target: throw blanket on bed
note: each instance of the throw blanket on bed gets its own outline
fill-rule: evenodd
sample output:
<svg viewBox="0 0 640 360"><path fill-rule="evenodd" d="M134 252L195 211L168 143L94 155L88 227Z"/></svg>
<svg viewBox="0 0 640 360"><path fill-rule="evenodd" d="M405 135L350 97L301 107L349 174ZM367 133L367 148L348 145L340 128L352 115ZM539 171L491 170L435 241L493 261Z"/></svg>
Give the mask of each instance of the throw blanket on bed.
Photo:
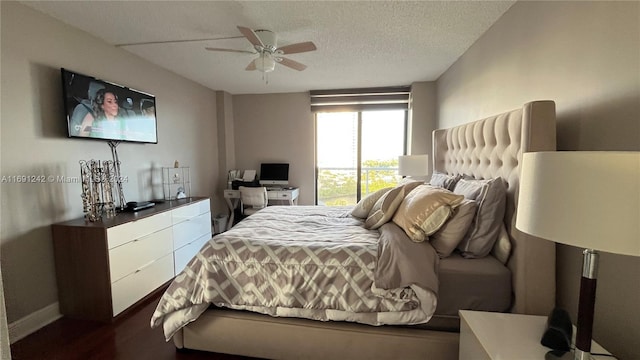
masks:
<svg viewBox="0 0 640 360"><path fill-rule="evenodd" d="M254 311L275 316L301 317L319 320L344 320L374 325L391 324L415 324L428 322L436 308L438 255L428 243L416 243L409 240L401 229L391 222L376 230L365 230L362 221L348 215L351 208L311 206L272 206L253 214L228 231L212 238L176 277L162 297L151 320L152 328L163 324L166 340L170 339L177 330L194 320L211 305Z"/></svg>

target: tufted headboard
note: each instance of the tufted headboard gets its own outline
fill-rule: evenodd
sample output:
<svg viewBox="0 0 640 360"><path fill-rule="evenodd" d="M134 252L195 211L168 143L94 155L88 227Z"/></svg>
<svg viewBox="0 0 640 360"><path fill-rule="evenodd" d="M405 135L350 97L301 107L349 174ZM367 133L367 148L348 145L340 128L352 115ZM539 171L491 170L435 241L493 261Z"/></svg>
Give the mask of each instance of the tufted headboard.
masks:
<svg viewBox="0 0 640 360"><path fill-rule="evenodd" d="M528 152L556 150L556 140L555 103L551 101L535 101L524 104L522 108L497 115L448 129L441 129L433 131L433 170L451 175L464 174L479 179L502 177L507 183L507 205L504 221L512 243L512 251L507 265L511 269L514 297L512 312L527 314L548 315L555 305L555 243L532 237L515 229L515 220L522 154Z"/></svg>

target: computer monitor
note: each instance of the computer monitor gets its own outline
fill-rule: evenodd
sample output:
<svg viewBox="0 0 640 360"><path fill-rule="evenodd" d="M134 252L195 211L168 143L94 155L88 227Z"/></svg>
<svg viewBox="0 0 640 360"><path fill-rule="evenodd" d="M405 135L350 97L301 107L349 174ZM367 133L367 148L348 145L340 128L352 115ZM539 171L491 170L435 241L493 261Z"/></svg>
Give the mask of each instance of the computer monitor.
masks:
<svg viewBox="0 0 640 360"><path fill-rule="evenodd" d="M260 169L260 178L259 183L262 185L288 185L289 163L262 163Z"/></svg>

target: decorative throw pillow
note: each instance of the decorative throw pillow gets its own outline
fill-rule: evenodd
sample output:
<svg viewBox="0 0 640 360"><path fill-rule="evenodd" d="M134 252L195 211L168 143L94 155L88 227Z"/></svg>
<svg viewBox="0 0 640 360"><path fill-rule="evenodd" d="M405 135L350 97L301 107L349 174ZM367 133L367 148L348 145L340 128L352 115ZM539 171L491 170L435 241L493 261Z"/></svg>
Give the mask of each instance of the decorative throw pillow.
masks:
<svg viewBox="0 0 640 360"><path fill-rule="evenodd" d="M503 223L502 224L498 238L495 243L491 252L491 254L501 262L506 265L510 256L512 246L510 238L508 233Z"/></svg>
<svg viewBox="0 0 640 360"><path fill-rule="evenodd" d="M391 219L406 194L410 192L423 182L415 181L399 185L387 192L378 199L371 210L365 222L365 228L370 229L376 229Z"/></svg>
<svg viewBox="0 0 640 360"><path fill-rule="evenodd" d="M433 186L444 188L448 190L453 190L457 182L461 179L461 175L449 175L442 173L434 172L431 177L429 184Z"/></svg>
<svg viewBox="0 0 640 360"><path fill-rule="evenodd" d="M388 188L384 188L374 192L361 199L351 212L351 215L365 220L368 216L371 210L377 201L385 194L393 188L389 187Z"/></svg>
<svg viewBox="0 0 640 360"><path fill-rule="evenodd" d="M504 182L501 178L484 180L471 180L463 179L459 180L454 189L453 193L464 195L465 198L475 200L478 204L478 209L471 225L466 235L457 247L465 258L480 258L489 254L493 247L495 242L498 237L503 221L506 203L506 186Z"/></svg>
<svg viewBox="0 0 640 360"><path fill-rule="evenodd" d="M413 180L414 181L409 181L405 182L402 184L404 193L404 197L405 196L415 189L421 185L425 185L423 181L419 181Z"/></svg>
<svg viewBox="0 0 640 360"><path fill-rule="evenodd" d="M426 240L428 236L434 233L448 220L453 208L459 205L465 198L461 195L457 195L445 189L428 185L421 185L416 188L405 196L398 209L393 217L393 222L403 229L412 241L419 242Z"/></svg>
<svg viewBox="0 0 640 360"><path fill-rule="evenodd" d="M437 252L441 259L450 256L451 254L462 240L469 228L474 218L477 208L477 203L472 200L464 199L459 206L455 208L451 216L440 229L429 238L429 242Z"/></svg>

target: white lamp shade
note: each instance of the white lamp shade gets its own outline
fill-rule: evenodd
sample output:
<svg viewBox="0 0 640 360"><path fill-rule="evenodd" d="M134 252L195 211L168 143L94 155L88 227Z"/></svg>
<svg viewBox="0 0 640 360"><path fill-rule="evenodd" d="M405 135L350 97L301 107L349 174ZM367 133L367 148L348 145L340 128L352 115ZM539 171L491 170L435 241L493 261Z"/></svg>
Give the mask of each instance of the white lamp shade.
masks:
<svg viewBox="0 0 640 360"><path fill-rule="evenodd" d="M429 171L428 166L428 155L406 155L399 157L399 175L404 176L416 176L416 177L428 175Z"/></svg>
<svg viewBox="0 0 640 360"><path fill-rule="evenodd" d="M564 244L618 254L640 256L640 152L602 152L573 151L569 152L536 152L523 154L522 170L517 212L516 228L531 235Z"/></svg>
<svg viewBox="0 0 640 360"><path fill-rule="evenodd" d="M254 64L257 70L261 72L270 72L274 70L275 68L275 61L271 55L267 53L262 53L259 57L254 60Z"/></svg>

